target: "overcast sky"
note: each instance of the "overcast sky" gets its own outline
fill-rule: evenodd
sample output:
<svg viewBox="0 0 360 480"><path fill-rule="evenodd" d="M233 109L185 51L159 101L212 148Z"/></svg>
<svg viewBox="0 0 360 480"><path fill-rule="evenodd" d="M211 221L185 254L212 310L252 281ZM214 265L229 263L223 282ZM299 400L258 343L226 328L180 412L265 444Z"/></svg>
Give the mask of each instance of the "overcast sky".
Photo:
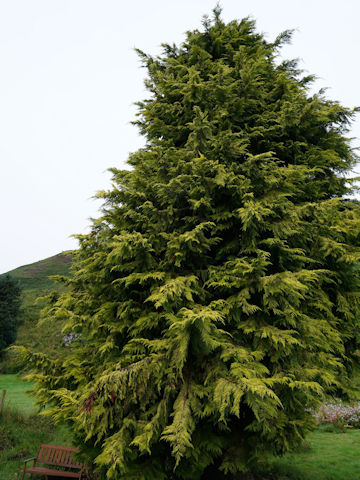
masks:
<svg viewBox="0 0 360 480"><path fill-rule="evenodd" d="M1 161L0 188L1 233L0 238L0 273L78 246L71 234L87 232L90 219L98 216L99 202L92 199L96 191L110 187L109 167L124 168L128 153L136 150L144 144L136 128L129 123L137 113L133 103L146 97L143 86L144 72L133 49L137 47L151 54L160 53L159 44L184 41L184 31L200 27L203 14L210 13L215 4L214 0L45 0L0 0L0 157ZM250 15L257 20L258 31L265 32L269 41L286 28L296 29L292 44L282 51L286 58L301 57L304 70L318 75L317 88L328 87L328 97L352 107L360 104L359 73L360 26L360 1L355 0L222 0L223 18L228 21ZM360 139L360 118L354 123L351 135Z"/></svg>

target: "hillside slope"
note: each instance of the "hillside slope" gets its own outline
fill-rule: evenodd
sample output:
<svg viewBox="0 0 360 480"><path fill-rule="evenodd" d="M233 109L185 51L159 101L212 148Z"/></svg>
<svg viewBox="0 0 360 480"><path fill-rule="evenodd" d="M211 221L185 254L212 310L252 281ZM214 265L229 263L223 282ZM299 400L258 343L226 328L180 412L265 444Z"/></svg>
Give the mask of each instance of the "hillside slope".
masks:
<svg viewBox="0 0 360 480"><path fill-rule="evenodd" d="M71 252L63 252L59 254L31 264L19 267L1 275L9 275L13 278L18 280L22 289L22 305L20 313L20 324L16 344L25 346L33 350L40 351L55 356L61 356L65 351L61 334L62 324L57 322L38 325L41 310L45 305L44 301L38 300L52 291L62 291L65 286L48 277L55 275L59 275L70 276ZM4 360L0 363L0 371L12 373L16 368L11 359L7 355Z"/></svg>
<svg viewBox="0 0 360 480"><path fill-rule="evenodd" d="M23 291L48 289L56 288L57 284L49 278L49 276L56 275L68 275L71 262L71 252L64 252L28 265L22 266L3 274L4 275L9 275L20 282Z"/></svg>

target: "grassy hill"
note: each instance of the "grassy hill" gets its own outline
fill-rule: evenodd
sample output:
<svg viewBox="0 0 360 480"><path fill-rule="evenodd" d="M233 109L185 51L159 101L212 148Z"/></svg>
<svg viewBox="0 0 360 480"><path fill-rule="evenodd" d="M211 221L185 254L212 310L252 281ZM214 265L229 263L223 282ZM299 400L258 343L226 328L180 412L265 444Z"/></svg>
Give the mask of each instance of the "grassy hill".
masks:
<svg viewBox="0 0 360 480"><path fill-rule="evenodd" d="M65 349L62 343L62 336L61 334L62 324L59 323L38 325L41 310L44 306L44 302L37 300L54 290L59 291L64 290L64 286L49 278L54 275L70 275L71 256L71 252L64 252L59 254L31 264L19 267L3 274L18 280L22 289L22 305L20 313L20 320L21 324L18 330L18 334L16 344L26 346L37 351L41 351L53 355L61 355ZM0 371L7 372L13 372L15 367L10 357L6 357L0 364Z"/></svg>
<svg viewBox="0 0 360 480"><path fill-rule="evenodd" d="M56 275L68 275L71 262L71 252L64 252L31 264L19 267L2 275L9 275L19 281L24 292L34 291L49 290L53 288L57 288L57 284L49 278L49 276Z"/></svg>

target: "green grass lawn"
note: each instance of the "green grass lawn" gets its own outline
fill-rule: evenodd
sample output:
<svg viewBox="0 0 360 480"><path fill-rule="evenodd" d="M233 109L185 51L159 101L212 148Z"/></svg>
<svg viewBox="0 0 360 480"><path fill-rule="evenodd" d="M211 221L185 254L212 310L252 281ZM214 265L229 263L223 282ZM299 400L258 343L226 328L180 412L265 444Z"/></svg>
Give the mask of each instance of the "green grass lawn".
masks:
<svg viewBox="0 0 360 480"><path fill-rule="evenodd" d="M360 480L360 430L332 431L326 431L326 428L321 427L308 436L308 446L300 452L286 455L282 458L274 459L271 463L268 473L273 473L276 479L283 480Z"/></svg>
<svg viewBox="0 0 360 480"><path fill-rule="evenodd" d="M34 404L34 399L29 396L28 391L32 389L32 384L28 382L22 381L20 377L14 374L10 374L2 375L0 373L0 395L2 390L6 390L5 403L5 407L13 408L21 412L26 415L37 413L37 409Z"/></svg>

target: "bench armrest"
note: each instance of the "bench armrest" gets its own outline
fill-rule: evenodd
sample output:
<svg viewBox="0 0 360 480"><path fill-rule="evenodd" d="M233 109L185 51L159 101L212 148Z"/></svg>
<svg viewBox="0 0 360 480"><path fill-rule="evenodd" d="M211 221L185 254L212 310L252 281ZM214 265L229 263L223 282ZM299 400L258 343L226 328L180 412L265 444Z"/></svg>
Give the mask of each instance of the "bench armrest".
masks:
<svg viewBox="0 0 360 480"><path fill-rule="evenodd" d="M24 464L26 464L26 463L37 459L37 457L31 457L31 458L24 460Z"/></svg>

